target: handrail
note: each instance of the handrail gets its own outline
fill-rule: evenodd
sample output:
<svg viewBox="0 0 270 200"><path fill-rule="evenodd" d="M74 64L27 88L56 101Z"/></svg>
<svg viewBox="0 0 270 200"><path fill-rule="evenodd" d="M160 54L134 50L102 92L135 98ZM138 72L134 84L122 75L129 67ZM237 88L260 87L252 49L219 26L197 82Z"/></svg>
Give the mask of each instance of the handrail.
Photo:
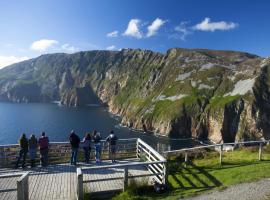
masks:
<svg viewBox="0 0 270 200"><path fill-rule="evenodd" d="M0 143L0 148L11 147L15 146L13 147L19 146L19 144L7 144L1 145ZM61 144L70 144L70 142L68 141L65 141L61 142L49 142L49 146L50 145L56 144L54 145ZM137 138L129 138L125 139L118 139L118 141L133 141L139 139ZM107 141L103 139L102 141L101 139L101 142L105 142ZM82 144L82 141L81 142Z"/></svg>
<svg viewBox="0 0 270 200"><path fill-rule="evenodd" d="M88 167L82 168L83 172L85 170L93 170L100 169L117 168L129 167L134 166L142 166L146 165L161 164L165 163L167 162L163 160L161 161L145 162L136 162L121 164L110 165L98 166Z"/></svg>
<svg viewBox="0 0 270 200"><path fill-rule="evenodd" d="M27 172L23 174L17 181L17 199L20 200L29 200L29 186L28 182L29 172Z"/></svg>
<svg viewBox="0 0 270 200"><path fill-rule="evenodd" d="M154 149L149 145L142 140L138 138L136 146L137 158L141 156L139 155L144 152L148 153L148 160L144 162L134 162L130 163L116 164L100 166L84 167L79 169L79 171L77 168L77 182L81 184L77 184L77 191L83 191L83 183L89 183L103 181L109 181L123 179L123 190L127 190L126 189L128 185L128 179L130 178L143 177L150 176L148 177L154 176L155 180L166 185L167 183L167 171L166 166L167 160ZM111 177L92 180L83 180L83 171L92 170L97 170L108 169L111 168L123 168L123 176L119 177ZM150 173L148 174L136 175L130 175L128 174L129 168L135 166L147 166L148 170ZM79 196L80 196L80 192L78 192L77 198L80 199Z"/></svg>
<svg viewBox="0 0 270 200"><path fill-rule="evenodd" d="M24 173L16 173L14 174L8 174L0 175L0 178L10 178L22 176Z"/></svg>
<svg viewBox="0 0 270 200"><path fill-rule="evenodd" d="M164 155L172 153L176 153L180 152L178 153L189 151L200 149L215 147L217 147L229 145L234 145L234 146L242 144L247 144L260 143L258 144L262 143L266 143L270 142L270 140L266 140L262 141L247 141L241 142L227 143L217 144L209 145L199 146L191 148L185 148L176 150L166 151L163 152Z"/></svg>
<svg viewBox="0 0 270 200"><path fill-rule="evenodd" d="M138 137L138 141L137 139L138 143L140 143L146 147L153 153L161 160L165 161L167 160L154 149L149 145L139 138Z"/></svg>

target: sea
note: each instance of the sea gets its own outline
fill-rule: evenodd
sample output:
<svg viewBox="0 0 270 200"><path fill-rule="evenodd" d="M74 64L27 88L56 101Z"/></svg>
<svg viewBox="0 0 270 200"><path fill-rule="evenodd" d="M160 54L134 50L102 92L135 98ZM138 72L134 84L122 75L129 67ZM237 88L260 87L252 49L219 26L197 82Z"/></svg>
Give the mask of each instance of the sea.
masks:
<svg viewBox="0 0 270 200"><path fill-rule="evenodd" d="M112 129L119 138L140 138L159 151L165 151L191 147L199 143L193 139L174 139L162 136L157 136L151 133L147 133L120 126L121 119L119 116L115 116L108 112L108 108L93 104L82 107L68 107L59 105L58 102L50 103L6 103L0 102L0 145L9 144L16 144L21 134L25 133L28 138L31 134L35 134L38 138L43 130L48 135L51 142L63 142L68 141L69 134L73 129L82 139L85 133L89 132L91 133L95 129L100 132L103 138L106 138L109 134Z"/></svg>

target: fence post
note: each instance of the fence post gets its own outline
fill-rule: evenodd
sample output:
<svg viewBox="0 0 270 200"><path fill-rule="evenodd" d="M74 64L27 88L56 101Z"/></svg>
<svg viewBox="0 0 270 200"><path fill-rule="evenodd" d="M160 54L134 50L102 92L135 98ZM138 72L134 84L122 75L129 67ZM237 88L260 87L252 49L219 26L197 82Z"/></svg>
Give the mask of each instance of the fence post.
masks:
<svg viewBox="0 0 270 200"><path fill-rule="evenodd" d="M136 157L139 158L139 142L137 138L136 143Z"/></svg>
<svg viewBox="0 0 270 200"><path fill-rule="evenodd" d="M187 163L188 161L188 154L186 150L185 153L185 158L184 162Z"/></svg>
<svg viewBox="0 0 270 200"><path fill-rule="evenodd" d="M163 165L163 183L166 187L167 185L168 176L167 167L167 163L166 161Z"/></svg>
<svg viewBox="0 0 270 200"><path fill-rule="evenodd" d="M29 172L25 173L17 180L17 200L29 200L29 193L28 178Z"/></svg>
<svg viewBox="0 0 270 200"><path fill-rule="evenodd" d="M221 144L220 147L220 157L219 162L220 160L220 165L222 165L222 160L223 148L223 144Z"/></svg>
<svg viewBox="0 0 270 200"><path fill-rule="evenodd" d="M123 184L123 190L124 192L127 188L128 184L128 167L125 167L124 170Z"/></svg>
<svg viewBox="0 0 270 200"><path fill-rule="evenodd" d="M81 168L77 168L77 200L83 200L83 176Z"/></svg>
<svg viewBox="0 0 270 200"><path fill-rule="evenodd" d="M261 161L262 157L262 143L260 143L259 150L259 161Z"/></svg>

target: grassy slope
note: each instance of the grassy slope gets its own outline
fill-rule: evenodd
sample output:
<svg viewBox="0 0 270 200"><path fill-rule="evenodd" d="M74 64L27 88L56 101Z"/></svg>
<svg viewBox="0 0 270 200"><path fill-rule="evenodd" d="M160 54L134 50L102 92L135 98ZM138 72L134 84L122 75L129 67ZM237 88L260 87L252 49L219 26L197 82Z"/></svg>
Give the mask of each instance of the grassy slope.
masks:
<svg viewBox="0 0 270 200"><path fill-rule="evenodd" d="M186 166L179 160L175 159L170 162L169 167L170 171L169 179L170 191L162 195L158 195L150 192L135 192L129 191L121 194L113 199L115 200L122 199L178 199L181 197L185 197L190 196L204 192L220 189L223 189L231 185L246 182L255 181L262 178L270 177L270 151L264 148L263 161L258 161L258 149L256 148L249 149L236 150L233 152L228 152L224 154L224 164L220 167L218 153L214 152L208 153L202 158L194 159L191 163Z"/></svg>

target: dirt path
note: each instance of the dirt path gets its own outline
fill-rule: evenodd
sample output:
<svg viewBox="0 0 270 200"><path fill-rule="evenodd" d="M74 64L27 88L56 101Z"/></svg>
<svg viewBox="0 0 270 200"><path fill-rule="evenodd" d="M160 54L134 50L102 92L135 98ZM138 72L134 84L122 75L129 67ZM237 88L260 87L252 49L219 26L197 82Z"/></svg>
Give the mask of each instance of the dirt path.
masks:
<svg viewBox="0 0 270 200"><path fill-rule="evenodd" d="M245 183L232 186L229 187L221 191L215 191L211 193L203 194L195 197L184 199L187 200L238 200L269 200L270 198L270 178L266 178L268 179L263 179L259 181L250 183Z"/></svg>

